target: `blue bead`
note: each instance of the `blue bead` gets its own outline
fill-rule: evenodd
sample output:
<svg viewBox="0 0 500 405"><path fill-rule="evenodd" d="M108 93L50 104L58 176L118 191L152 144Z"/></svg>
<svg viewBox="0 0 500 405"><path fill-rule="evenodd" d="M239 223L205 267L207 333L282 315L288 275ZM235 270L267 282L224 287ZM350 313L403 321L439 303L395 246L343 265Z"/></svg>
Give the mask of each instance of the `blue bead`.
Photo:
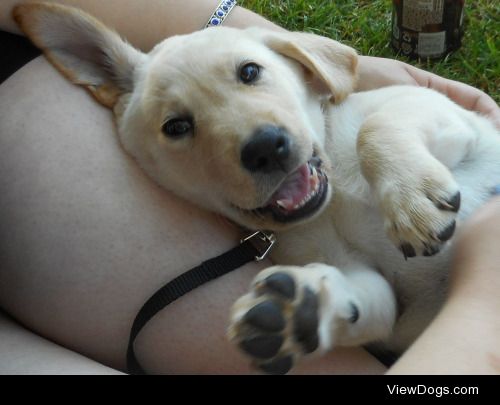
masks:
<svg viewBox="0 0 500 405"><path fill-rule="evenodd" d="M225 6L222 6L222 8L224 11L228 11L228 9L229 9L227 5L223 5Z"/></svg>
<svg viewBox="0 0 500 405"><path fill-rule="evenodd" d="M214 18L211 20L211 24L214 25L219 25L220 21L218 18Z"/></svg>
<svg viewBox="0 0 500 405"><path fill-rule="evenodd" d="M223 12L225 11L219 10L218 9L217 14L219 17L223 17L225 13Z"/></svg>

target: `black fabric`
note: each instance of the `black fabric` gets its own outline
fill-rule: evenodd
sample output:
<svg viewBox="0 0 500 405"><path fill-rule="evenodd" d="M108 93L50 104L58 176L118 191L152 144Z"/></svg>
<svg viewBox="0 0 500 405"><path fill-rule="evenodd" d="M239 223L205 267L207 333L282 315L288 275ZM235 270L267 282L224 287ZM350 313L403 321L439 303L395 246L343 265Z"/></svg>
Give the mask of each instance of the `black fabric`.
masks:
<svg viewBox="0 0 500 405"><path fill-rule="evenodd" d="M29 40L24 37L2 31L0 31L0 84L15 72L27 63L36 57L41 54L40 50L33 46Z"/></svg>
<svg viewBox="0 0 500 405"><path fill-rule="evenodd" d="M168 283L154 294L143 306L140 310L135 319L131 330L127 352L127 364L128 372L132 374L146 374L136 358L134 350L134 342L139 333L148 321L166 306L185 294L190 291L205 283L232 271L255 259L260 253L248 240L229 251L221 255L206 261L200 265L182 274Z"/></svg>

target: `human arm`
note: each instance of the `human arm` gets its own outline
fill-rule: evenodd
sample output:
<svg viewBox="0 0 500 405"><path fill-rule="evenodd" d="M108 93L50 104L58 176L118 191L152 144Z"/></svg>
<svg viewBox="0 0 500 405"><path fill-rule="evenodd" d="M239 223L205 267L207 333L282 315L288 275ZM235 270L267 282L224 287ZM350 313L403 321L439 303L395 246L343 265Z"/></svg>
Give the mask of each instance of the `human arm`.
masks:
<svg viewBox="0 0 500 405"><path fill-rule="evenodd" d="M426 330L390 370L388 374L500 374L500 349L498 343L500 336L500 318L498 314L500 303L500 247L500 197L496 197L474 215L463 227L456 242L449 297L441 312Z"/></svg>
<svg viewBox="0 0 500 405"><path fill-rule="evenodd" d="M77 374L108 375L121 374L120 372L89 359L75 352L62 347L24 328L0 311L0 351L1 355L0 368L0 375L15 374Z"/></svg>
<svg viewBox="0 0 500 405"><path fill-rule="evenodd" d="M167 37L175 35L186 34L203 28L221 0L149 0L145 2L134 0L48 0L50 2L78 7L94 16L115 30L123 36L133 45L144 51L148 51L155 45ZM283 29L258 15L237 5L225 20L224 25L239 27L253 26L254 25L277 30ZM0 4L0 29L21 35L20 30L10 16L12 9L15 5L30 2L23 0L3 0Z"/></svg>
<svg viewBox="0 0 500 405"><path fill-rule="evenodd" d="M396 84L403 84L416 85L431 88L438 91L447 96L455 102L466 109L479 112L492 120L500 130L500 109L495 101L489 96L480 90L464 83L450 80L420 69L403 62L390 59L366 56L360 56L359 73L360 77L359 82L358 91L368 90Z"/></svg>

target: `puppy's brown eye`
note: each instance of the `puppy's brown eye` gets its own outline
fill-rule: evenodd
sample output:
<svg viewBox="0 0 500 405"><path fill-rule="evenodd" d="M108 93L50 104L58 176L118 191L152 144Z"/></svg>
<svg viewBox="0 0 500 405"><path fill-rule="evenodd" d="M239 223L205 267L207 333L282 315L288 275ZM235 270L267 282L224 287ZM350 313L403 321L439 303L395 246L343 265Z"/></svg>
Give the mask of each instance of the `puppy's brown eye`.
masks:
<svg viewBox="0 0 500 405"><path fill-rule="evenodd" d="M259 76L260 72L260 66L254 63L249 63L245 64L240 68L239 77L242 82L246 84L250 84L254 82Z"/></svg>
<svg viewBox="0 0 500 405"><path fill-rule="evenodd" d="M180 138L191 133L193 129L193 123L192 119L188 118L177 118L166 121L162 127L162 132L168 137L175 139Z"/></svg>

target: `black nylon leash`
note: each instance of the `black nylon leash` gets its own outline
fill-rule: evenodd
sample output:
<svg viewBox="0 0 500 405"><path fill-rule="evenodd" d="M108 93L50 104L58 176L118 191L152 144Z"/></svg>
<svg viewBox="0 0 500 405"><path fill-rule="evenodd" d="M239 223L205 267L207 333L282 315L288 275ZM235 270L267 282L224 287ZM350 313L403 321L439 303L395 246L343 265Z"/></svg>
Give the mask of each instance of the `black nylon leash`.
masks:
<svg viewBox="0 0 500 405"><path fill-rule="evenodd" d="M198 266L182 274L169 282L150 297L138 312L131 329L127 351L127 369L130 374L145 375L146 373L136 358L134 348L134 342L142 328L160 311L175 300L203 284L230 272L252 261L259 261L265 258L275 242L274 234L260 231L254 233L241 241L239 245L227 252L204 262Z"/></svg>

